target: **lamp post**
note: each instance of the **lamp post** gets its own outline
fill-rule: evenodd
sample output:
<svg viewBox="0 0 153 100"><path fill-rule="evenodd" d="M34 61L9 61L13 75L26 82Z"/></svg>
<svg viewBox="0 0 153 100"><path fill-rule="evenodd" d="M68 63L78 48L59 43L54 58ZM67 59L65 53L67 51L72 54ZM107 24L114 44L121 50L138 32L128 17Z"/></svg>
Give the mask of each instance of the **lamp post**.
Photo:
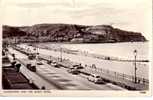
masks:
<svg viewBox="0 0 153 100"><path fill-rule="evenodd" d="M60 60L62 63L62 46L60 49Z"/></svg>
<svg viewBox="0 0 153 100"><path fill-rule="evenodd" d="M137 50L134 50L134 59L135 57L134 61L135 69L135 74L134 72L135 76L134 75L135 78L135 83L137 83L137 79L136 72L137 69L136 64L136 60L137 54Z"/></svg>

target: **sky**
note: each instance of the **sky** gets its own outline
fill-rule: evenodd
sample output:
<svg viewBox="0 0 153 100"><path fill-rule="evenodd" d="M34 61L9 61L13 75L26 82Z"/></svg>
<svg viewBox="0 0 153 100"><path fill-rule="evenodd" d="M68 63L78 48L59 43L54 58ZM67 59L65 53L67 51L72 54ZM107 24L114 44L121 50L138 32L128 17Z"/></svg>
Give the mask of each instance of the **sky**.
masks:
<svg viewBox="0 0 153 100"><path fill-rule="evenodd" d="M151 39L152 29L152 0L0 0L1 19L1 23L7 25L24 26L37 24L44 23L60 23L71 24L92 25L99 25L104 24L111 25L117 28L124 29L130 31L140 32L149 40Z"/></svg>

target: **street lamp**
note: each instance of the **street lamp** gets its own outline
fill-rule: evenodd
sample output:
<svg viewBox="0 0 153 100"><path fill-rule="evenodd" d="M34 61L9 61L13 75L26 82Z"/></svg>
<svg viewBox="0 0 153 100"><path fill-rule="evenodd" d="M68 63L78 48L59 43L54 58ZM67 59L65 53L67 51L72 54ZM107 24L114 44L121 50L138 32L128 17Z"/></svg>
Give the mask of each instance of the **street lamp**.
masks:
<svg viewBox="0 0 153 100"><path fill-rule="evenodd" d="M62 63L62 46L60 49L60 60Z"/></svg>
<svg viewBox="0 0 153 100"><path fill-rule="evenodd" d="M134 61L135 69L135 83L137 83L136 70L137 70L136 63L137 51L138 50L134 50L134 56L135 60L134 58L135 63Z"/></svg>

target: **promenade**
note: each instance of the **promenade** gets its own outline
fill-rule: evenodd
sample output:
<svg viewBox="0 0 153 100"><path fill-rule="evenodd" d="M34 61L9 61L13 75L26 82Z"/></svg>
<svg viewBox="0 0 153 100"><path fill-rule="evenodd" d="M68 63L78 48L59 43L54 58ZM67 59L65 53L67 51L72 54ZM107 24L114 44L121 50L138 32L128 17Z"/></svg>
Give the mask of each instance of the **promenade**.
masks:
<svg viewBox="0 0 153 100"><path fill-rule="evenodd" d="M87 65L83 67L85 68L80 70L83 74L88 75L93 75L93 74L101 76L105 81L110 82L116 85L118 85L124 88L131 90L147 90L149 87L149 82L148 80L143 78L137 77L137 83L135 83L134 78L133 76L127 75L125 74L112 71L106 69L98 68L91 66ZM63 59L61 63L60 59L53 57L46 56L44 55L40 55L39 57L44 60L49 61L50 59L55 61L67 68L71 68L74 65L79 63L71 62L73 61Z"/></svg>
<svg viewBox="0 0 153 100"><path fill-rule="evenodd" d="M125 73L120 73L105 69L94 67L96 66L86 64L83 69L80 70L81 73L87 75L91 75L95 74L99 75L106 81L112 83L112 84L117 85L130 90L147 90L149 87L149 81L146 79L139 77L137 77L137 81L135 84L134 79L134 77L129 75L123 74ZM62 59L62 60L56 57L44 55L43 54L39 54L39 58L43 60L50 61L48 60L53 60L59 63L60 64L62 64L65 68L69 68L73 66L72 65L76 64L76 62L74 62L68 59ZM28 53L25 49L22 49L24 48L20 49L16 47L12 47L15 49L25 54L29 54Z"/></svg>
<svg viewBox="0 0 153 100"><path fill-rule="evenodd" d="M35 65L36 61L34 60L29 60L27 55L22 53L18 50L16 50L10 47L9 50L11 53L9 54L9 58L13 58L11 56L11 54L15 54L16 56L16 60L18 64L19 62L22 66L20 70L32 83L36 84L39 88L40 90L43 87L48 90L122 90L126 91L126 89L120 87L112 84L111 83L101 84L95 84L91 82L90 83L87 79L88 76L85 75L81 73L78 75L74 75L70 73L67 72L68 68L63 67L57 68L56 68L51 65L47 64L46 60L42 60L40 61L44 64L42 65L36 65L37 70L34 72L31 71L26 68L26 65L30 63L33 65Z"/></svg>

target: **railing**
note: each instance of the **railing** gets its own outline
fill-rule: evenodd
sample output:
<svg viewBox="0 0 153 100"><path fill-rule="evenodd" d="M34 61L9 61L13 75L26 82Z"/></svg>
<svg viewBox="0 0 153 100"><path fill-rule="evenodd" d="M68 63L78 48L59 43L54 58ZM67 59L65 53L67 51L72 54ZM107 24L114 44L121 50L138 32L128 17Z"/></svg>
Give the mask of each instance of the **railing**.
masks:
<svg viewBox="0 0 153 100"><path fill-rule="evenodd" d="M100 68L95 67L86 65L85 70L90 70L91 73L95 73L101 76L104 75L110 76L115 78L118 79L127 80L128 81L135 82L135 77L134 76L130 75L129 75L122 73L117 72L106 69ZM137 83L144 84L148 85L149 84L149 80L144 78L138 77L136 77L137 79Z"/></svg>

